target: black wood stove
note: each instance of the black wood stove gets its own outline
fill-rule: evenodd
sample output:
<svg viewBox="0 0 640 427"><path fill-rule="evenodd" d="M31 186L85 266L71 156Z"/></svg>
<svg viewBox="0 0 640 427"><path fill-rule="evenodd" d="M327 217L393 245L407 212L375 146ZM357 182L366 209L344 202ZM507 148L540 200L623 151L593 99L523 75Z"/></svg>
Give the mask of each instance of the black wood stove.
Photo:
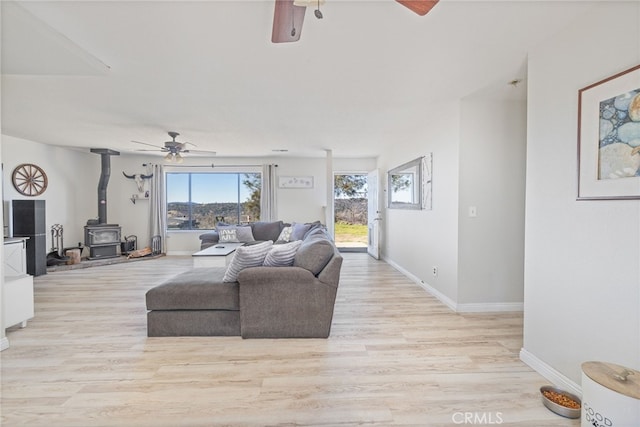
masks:
<svg viewBox="0 0 640 427"><path fill-rule="evenodd" d="M107 187L110 175L110 155L120 155L119 152L107 149L91 149L90 151L101 155L101 173L98 188L98 219L90 219L85 227L85 244L89 249L89 259L101 259L117 257L121 239L121 227L117 224L107 224Z"/></svg>
<svg viewBox="0 0 640 427"><path fill-rule="evenodd" d="M117 250L120 245L121 237L121 227L116 224L100 224L96 225L85 225L85 244L89 249L89 259L100 259L116 257L119 255Z"/></svg>

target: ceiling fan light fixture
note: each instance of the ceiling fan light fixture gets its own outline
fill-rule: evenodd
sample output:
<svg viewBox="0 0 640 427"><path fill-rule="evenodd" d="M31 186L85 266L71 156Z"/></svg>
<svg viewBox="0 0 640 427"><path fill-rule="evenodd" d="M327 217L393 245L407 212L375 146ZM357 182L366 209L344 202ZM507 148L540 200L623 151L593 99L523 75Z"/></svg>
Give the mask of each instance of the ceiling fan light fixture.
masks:
<svg viewBox="0 0 640 427"><path fill-rule="evenodd" d="M325 1L326 0L294 0L293 3L295 6L306 7L316 7L314 14L317 19L322 19L323 15L321 11L320 10L320 5L324 5Z"/></svg>
<svg viewBox="0 0 640 427"><path fill-rule="evenodd" d="M317 0L317 7L314 13L317 19L322 19L323 17L323 15L321 11L320 10L320 0Z"/></svg>
<svg viewBox="0 0 640 427"><path fill-rule="evenodd" d="M170 152L164 157L165 162L166 161L171 162L174 160L174 154Z"/></svg>
<svg viewBox="0 0 640 427"><path fill-rule="evenodd" d="M174 159L177 164L180 164L184 162L184 158L179 154L181 153L177 153L174 155Z"/></svg>

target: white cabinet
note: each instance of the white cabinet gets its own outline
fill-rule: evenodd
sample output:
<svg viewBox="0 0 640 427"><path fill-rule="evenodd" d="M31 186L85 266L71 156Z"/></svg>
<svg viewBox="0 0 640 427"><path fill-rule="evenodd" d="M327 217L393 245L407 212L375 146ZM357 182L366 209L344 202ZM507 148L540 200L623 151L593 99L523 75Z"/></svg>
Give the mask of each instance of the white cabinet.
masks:
<svg viewBox="0 0 640 427"><path fill-rule="evenodd" d="M5 238L4 243L4 271L5 279L9 277L22 276L26 274L26 238Z"/></svg>
<svg viewBox="0 0 640 427"><path fill-rule="evenodd" d="M6 328L20 323L22 327L26 326L27 320L34 317L34 307L33 276L26 274L26 238L5 238L4 243L4 279L3 308L2 312L3 316L3 323Z"/></svg>

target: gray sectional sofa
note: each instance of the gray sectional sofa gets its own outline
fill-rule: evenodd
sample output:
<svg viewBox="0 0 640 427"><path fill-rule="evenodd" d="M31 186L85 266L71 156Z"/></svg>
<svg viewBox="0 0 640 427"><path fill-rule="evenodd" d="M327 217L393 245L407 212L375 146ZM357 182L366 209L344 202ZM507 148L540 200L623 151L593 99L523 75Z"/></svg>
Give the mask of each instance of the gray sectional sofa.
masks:
<svg viewBox="0 0 640 427"><path fill-rule="evenodd" d="M148 291L146 295L148 336L241 336L245 338L325 338L329 336L342 263L343 259L325 228L313 225L303 234L300 245L295 252L290 266L256 266L242 269L234 282L224 281L226 268L194 268L176 276ZM257 226L268 228L265 223Z"/></svg>

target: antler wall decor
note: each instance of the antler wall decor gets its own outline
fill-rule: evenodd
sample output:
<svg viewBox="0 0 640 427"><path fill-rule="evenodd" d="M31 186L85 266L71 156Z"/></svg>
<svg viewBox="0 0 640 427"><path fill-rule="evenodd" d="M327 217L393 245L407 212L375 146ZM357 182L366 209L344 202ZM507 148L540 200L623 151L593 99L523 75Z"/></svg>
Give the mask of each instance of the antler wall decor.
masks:
<svg viewBox="0 0 640 427"><path fill-rule="evenodd" d="M126 178L131 179L135 181L139 192L144 192L144 180L149 179L153 177L153 174L147 175L141 174L127 175L123 170L123 174Z"/></svg>

